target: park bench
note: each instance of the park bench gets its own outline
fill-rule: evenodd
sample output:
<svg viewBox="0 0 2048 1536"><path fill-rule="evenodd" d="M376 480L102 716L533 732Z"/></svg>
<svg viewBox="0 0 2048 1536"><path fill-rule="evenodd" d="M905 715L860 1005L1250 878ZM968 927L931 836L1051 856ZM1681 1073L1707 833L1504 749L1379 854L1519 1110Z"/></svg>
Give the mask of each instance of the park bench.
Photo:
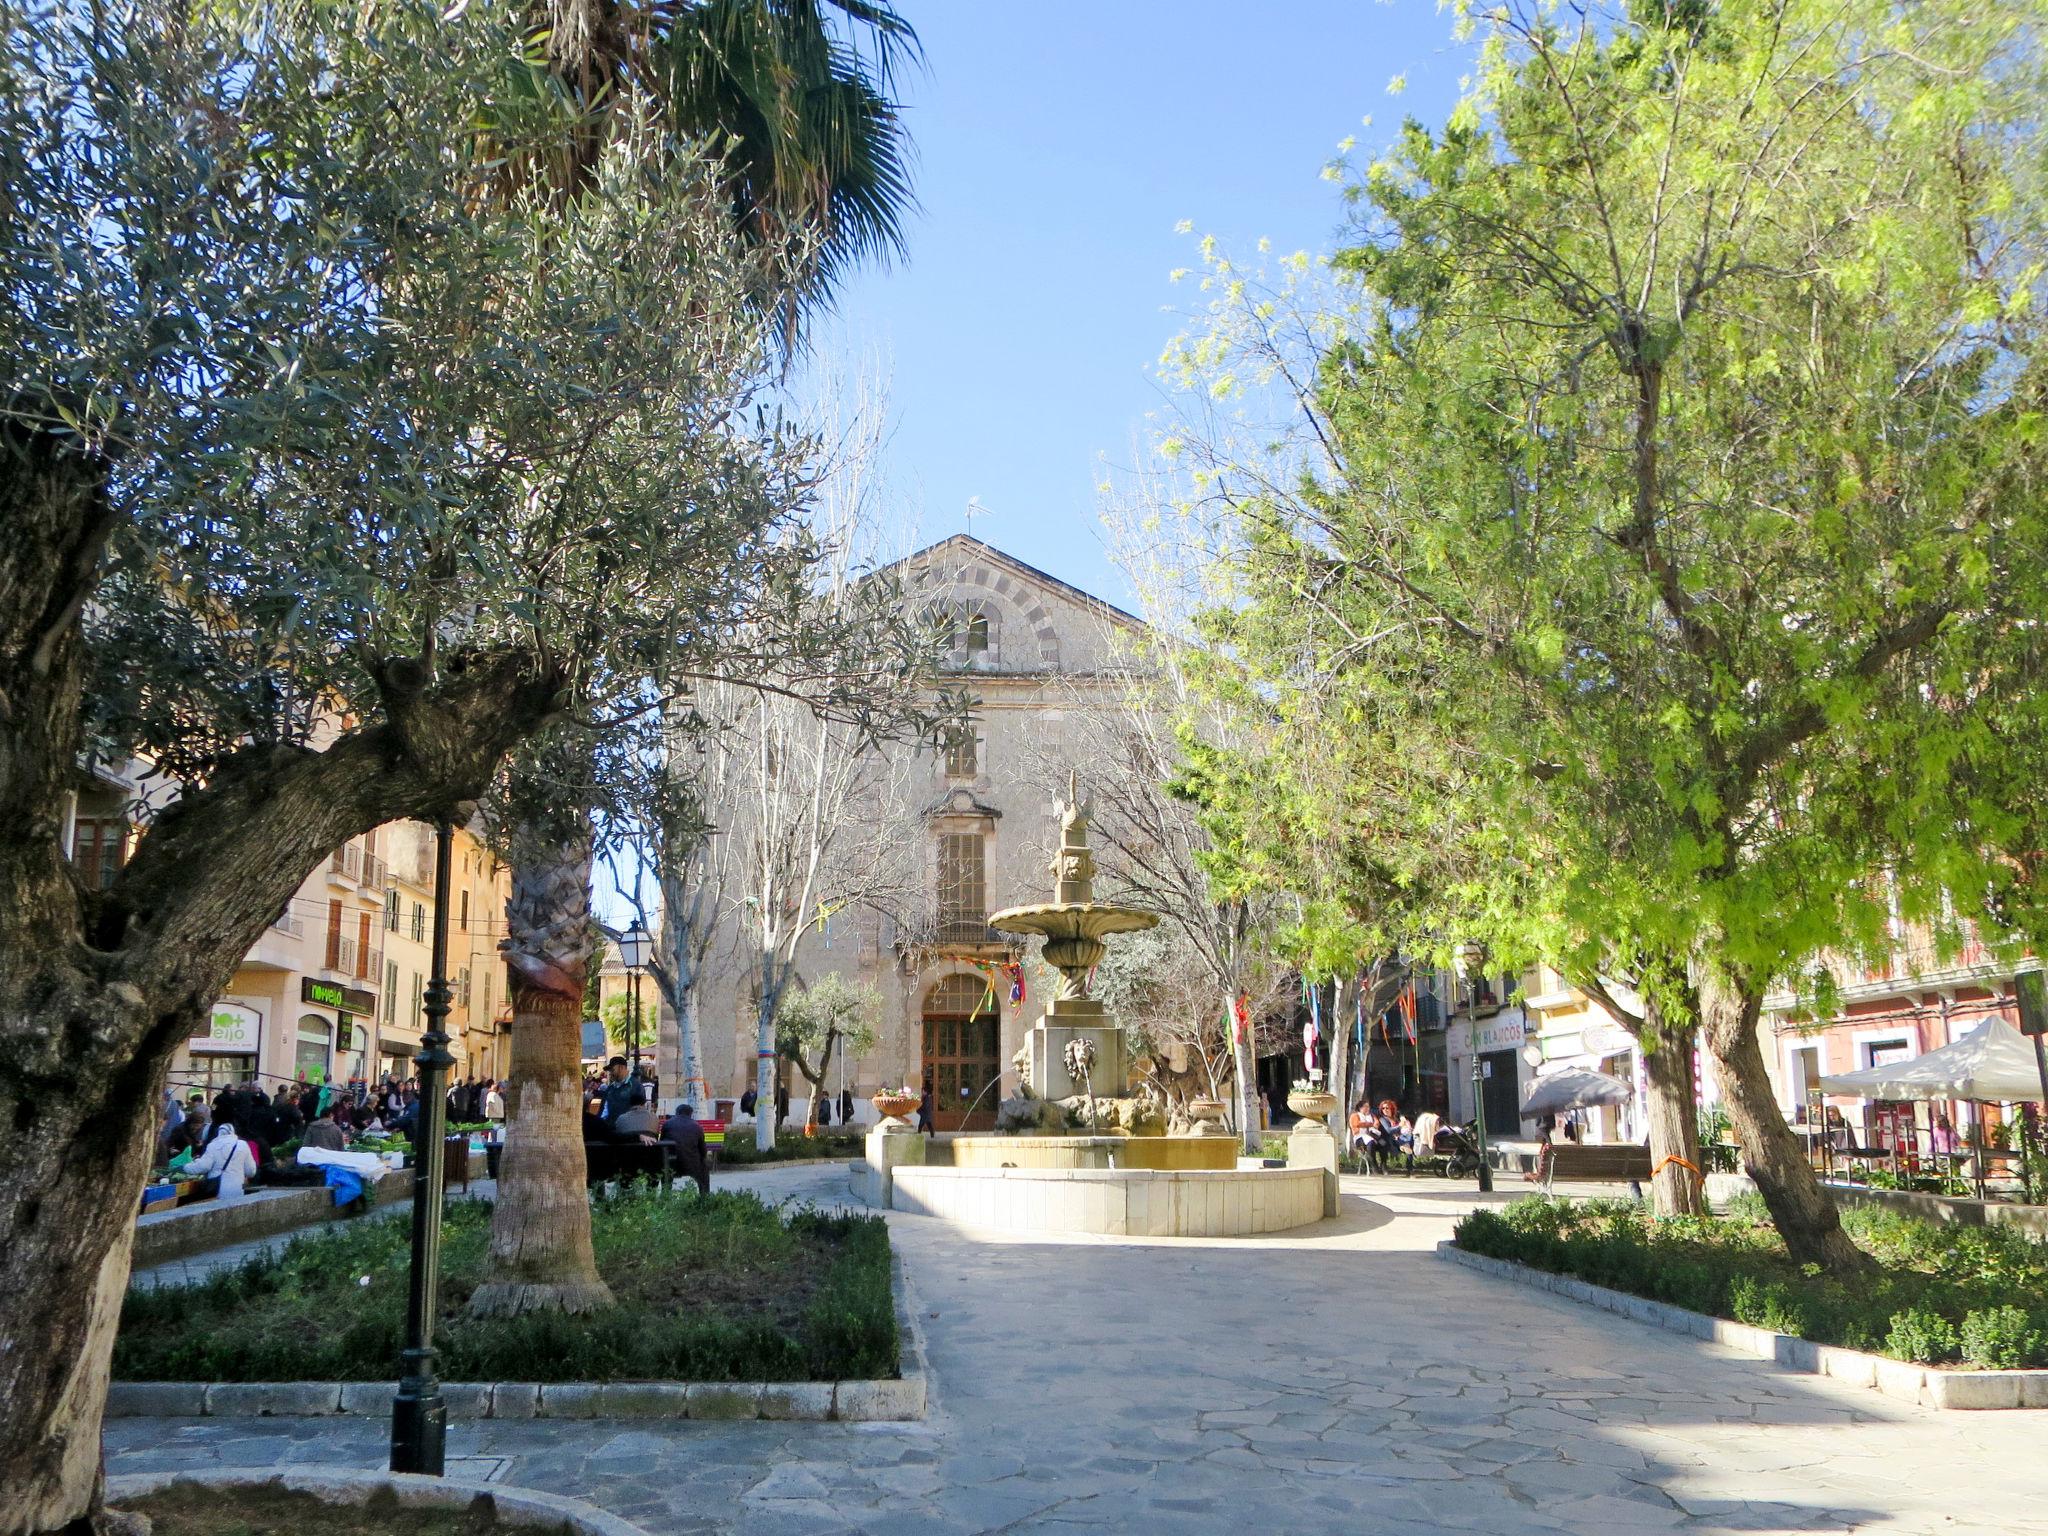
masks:
<svg viewBox="0 0 2048 1536"><path fill-rule="evenodd" d="M1559 1142L1552 1147L1548 1176L1544 1182L1546 1190L1556 1181L1625 1183L1640 1185L1651 1178L1651 1157L1648 1147L1631 1144L1588 1145Z"/></svg>

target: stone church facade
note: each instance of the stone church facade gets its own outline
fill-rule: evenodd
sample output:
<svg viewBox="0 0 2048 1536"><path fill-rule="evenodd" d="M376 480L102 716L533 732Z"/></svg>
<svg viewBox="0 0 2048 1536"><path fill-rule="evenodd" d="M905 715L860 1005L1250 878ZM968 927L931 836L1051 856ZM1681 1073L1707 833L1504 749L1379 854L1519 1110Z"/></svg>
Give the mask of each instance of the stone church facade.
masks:
<svg viewBox="0 0 2048 1536"><path fill-rule="evenodd" d="M945 680L975 696L971 736L948 748L892 747L890 817L922 845L922 892L886 913L871 909L838 913L802 943L797 970L806 981L832 970L877 987L884 1003L878 1048L844 1065L844 1083L869 1118L868 1096L885 1086L929 1086L939 1129L987 1128L1002 1097L1017 1091L1012 1059L1045 1001L1028 981L1024 999L1012 1001L1019 942L986 926L989 912L1049 897L1048 859L1059 837L1054 798L1064 792L1070 762L1087 775L1078 718L1119 691L1141 623L1135 617L965 534L920 550L894 568L910 600L949 619L952 639ZM719 934L707 963L699 1009L706 1077L717 1100L735 1100L752 1079L755 1049L754 975L736 929ZM794 1118L801 1117L808 1087L795 1069L784 1064ZM836 1062L827 1086L836 1095L842 1071Z"/></svg>

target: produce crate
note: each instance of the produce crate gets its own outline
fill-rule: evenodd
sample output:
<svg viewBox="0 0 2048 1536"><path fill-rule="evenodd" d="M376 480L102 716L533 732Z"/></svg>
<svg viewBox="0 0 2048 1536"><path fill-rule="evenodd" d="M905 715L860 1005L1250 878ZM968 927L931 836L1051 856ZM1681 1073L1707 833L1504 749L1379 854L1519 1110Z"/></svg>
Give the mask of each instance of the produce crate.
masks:
<svg viewBox="0 0 2048 1536"><path fill-rule="evenodd" d="M178 1202L179 1187L176 1183L166 1182L147 1185L142 1193L140 1213L144 1215L175 1208Z"/></svg>

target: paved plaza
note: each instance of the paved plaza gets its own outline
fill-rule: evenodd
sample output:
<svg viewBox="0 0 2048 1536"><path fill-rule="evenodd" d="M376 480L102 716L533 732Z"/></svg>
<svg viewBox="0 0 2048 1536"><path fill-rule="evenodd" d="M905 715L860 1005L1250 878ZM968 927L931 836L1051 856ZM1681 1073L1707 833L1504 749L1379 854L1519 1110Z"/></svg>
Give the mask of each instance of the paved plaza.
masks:
<svg viewBox="0 0 2048 1536"><path fill-rule="evenodd" d="M1140 1535L1235 1530L1570 1532L1591 1536L1668 1532L2048 1533L2048 1412L1940 1413L1805 1375L1453 1267L1429 1253L1471 1196L1435 1180L1347 1180L1343 1216L1292 1235L1214 1241L1013 1237L892 1214L934 1376L930 1419L913 1425L471 1422L450 1427L451 1472L579 1496L656 1532L821 1536L825 1533L1126 1532ZM110 1473L189 1465L383 1465L387 1427L356 1419L112 1420L105 1435ZM844 1199L844 1170L813 1167L743 1173L720 1181L774 1198Z"/></svg>

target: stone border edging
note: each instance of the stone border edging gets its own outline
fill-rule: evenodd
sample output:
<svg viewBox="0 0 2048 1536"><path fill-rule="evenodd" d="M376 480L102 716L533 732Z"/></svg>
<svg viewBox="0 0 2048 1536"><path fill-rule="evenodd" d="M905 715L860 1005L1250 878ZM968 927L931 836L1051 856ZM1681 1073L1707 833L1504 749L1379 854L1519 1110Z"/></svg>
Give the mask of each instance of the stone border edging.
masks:
<svg viewBox="0 0 2048 1536"><path fill-rule="evenodd" d="M1597 1286L1572 1277L1466 1251L1450 1240L1436 1244L1436 1256L1491 1276L1552 1293L1653 1326L1723 1345L1793 1370L1823 1375L1923 1406L1948 1410L1992 1410L2048 1407L2048 1369L1958 1370L1927 1366L1823 1344Z"/></svg>
<svg viewBox="0 0 2048 1536"><path fill-rule="evenodd" d="M405 1507L465 1509L478 1499L488 1499L503 1513L567 1524L581 1536L647 1536L642 1529L585 1502L544 1491L420 1475L335 1468L232 1468L187 1468L113 1476L107 1480L106 1502L117 1508L122 1501L160 1492L179 1484L224 1491L276 1485L290 1491L312 1493L342 1506L365 1503L376 1492L390 1490Z"/></svg>
<svg viewBox="0 0 2048 1536"><path fill-rule="evenodd" d="M900 1256L891 1248L892 1299L899 1333L899 1376L819 1382L443 1382L442 1391L449 1419L653 1419L899 1422L923 1419L928 1406L928 1367ZM109 1385L104 1415L110 1418L160 1417L389 1416L396 1384L386 1381L325 1381L210 1383L115 1381Z"/></svg>

